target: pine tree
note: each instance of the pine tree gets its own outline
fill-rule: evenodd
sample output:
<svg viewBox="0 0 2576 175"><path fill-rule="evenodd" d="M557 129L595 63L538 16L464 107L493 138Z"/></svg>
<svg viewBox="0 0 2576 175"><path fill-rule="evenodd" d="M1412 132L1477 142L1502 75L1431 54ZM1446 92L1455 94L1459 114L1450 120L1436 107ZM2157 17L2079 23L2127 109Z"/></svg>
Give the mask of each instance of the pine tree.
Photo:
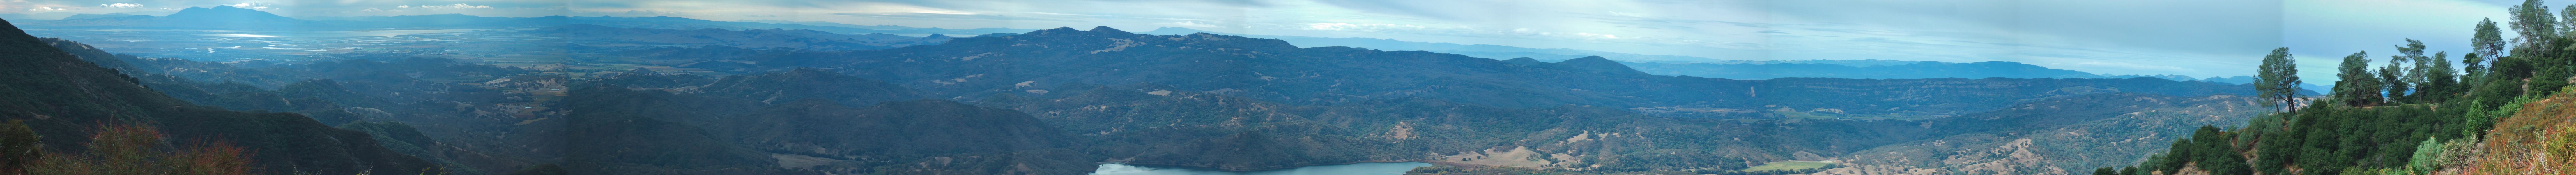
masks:
<svg viewBox="0 0 2576 175"><path fill-rule="evenodd" d="M2419 91L2420 101L2424 103L2442 103L2459 96L2465 89L2458 80L2459 75L2451 65L2448 60L2447 52L2437 52L2433 56L2424 58L2423 61L2419 61L2420 67L2430 67L2418 74L2425 74L2425 82Z"/></svg>
<svg viewBox="0 0 2576 175"><path fill-rule="evenodd" d="M2548 46L2550 41L2558 36L2559 26L2557 18L2552 15L2542 0L2527 0L2522 4L2508 8L2512 16L2511 25L2520 36L2514 40L2520 43L2514 51L2516 55L2527 55L2519 52L2537 52L2551 49L2542 46Z"/></svg>
<svg viewBox="0 0 2576 175"><path fill-rule="evenodd" d="M2436 61L2425 55L2426 47L2420 40L2406 39L2409 44L2396 47L2410 65L2405 65L2401 83L2392 81L2392 84L2402 84L2408 88L2412 88L2412 91L2400 91L2407 95L2400 97L2394 95L2390 98L2399 98L2408 103L2422 103L2427 93L2436 91L2439 87L2433 87L2430 78L2431 65Z"/></svg>
<svg viewBox="0 0 2576 175"><path fill-rule="evenodd" d="M2344 58L2338 68L2337 81L2334 90L2335 97L2348 106L2365 106L2377 104L2381 98L2383 85L2373 71L2368 68L2371 61L2366 52L2357 52Z"/></svg>
<svg viewBox="0 0 2576 175"><path fill-rule="evenodd" d="M2489 19L2482 19L2476 27L2475 32L2472 38L2472 46L2473 50L2462 58L2462 62L2465 66L2463 70L2471 77L2468 82L2484 82L2474 78L2484 75L2486 67L2485 63L2493 62L2495 58L2499 57L2507 43L2501 36L2501 30L2494 22Z"/></svg>
<svg viewBox="0 0 2576 175"><path fill-rule="evenodd" d="M2259 98L2272 100L2272 103L2263 104L2267 107L2281 106L2294 111L2299 88L2295 87L2303 82L2296 76L2297 72L2295 62L2285 46L2274 50L2264 58L2258 69L2256 80L2252 83L2257 90Z"/></svg>
<svg viewBox="0 0 2576 175"><path fill-rule="evenodd" d="M2413 76L2408 74L2410 69L2408 66L2412 58L2405 55L2392 55L2387 65L2382 66L2380 70L2377 71L2379 80L2378 81L2383 83L2385 101L2390 102L2411 102L2404 99L2413 87L2406 78ZM2399 47L2402 54L2405 51L2403 47Z"/></svg>

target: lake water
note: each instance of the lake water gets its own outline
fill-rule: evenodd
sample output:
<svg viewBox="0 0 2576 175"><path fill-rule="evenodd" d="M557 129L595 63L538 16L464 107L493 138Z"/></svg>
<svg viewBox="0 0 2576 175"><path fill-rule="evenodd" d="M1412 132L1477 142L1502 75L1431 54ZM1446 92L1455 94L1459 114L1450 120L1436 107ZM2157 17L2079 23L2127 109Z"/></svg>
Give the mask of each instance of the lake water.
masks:
<svg viewBox="0 0 2576 175"><path fill-rule="evenodd" d="M1182 168L1166 168L1144 167L1121 164L1108 164L1102 165L1091 175L1400 175L1417 167L1433 166L1431 164L1415 162L1400 162L1398 163L1364 163L1340 165L1331 165L1311 166L1287 169L1241 172L1232 172L1200 169Z"/></svg>

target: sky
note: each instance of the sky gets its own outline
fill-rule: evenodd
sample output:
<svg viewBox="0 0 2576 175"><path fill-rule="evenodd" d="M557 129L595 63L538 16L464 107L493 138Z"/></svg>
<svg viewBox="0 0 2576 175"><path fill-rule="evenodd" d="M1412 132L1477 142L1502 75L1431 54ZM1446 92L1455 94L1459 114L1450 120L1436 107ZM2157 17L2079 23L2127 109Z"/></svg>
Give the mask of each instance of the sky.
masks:
<svg viewBox="0 0 2576 175"><path fill-rule="evenodd" d="M2522 2L2514 0L1596 0L1574 1L1414 0L899 0L868 1L798 0L292 0L288 1L190 0L0 0L0 13L74 12L81 13L171 11L188 7L243 6L291 17L418 15L456 13L480 16L674 16L723 21L738 20L820 21L850 24L953 28L1044 28L1105 26L1139 32L1162 27L1181 27L1228 33L1325 37L1358 37L1467 44L1488 44L1540 48L1566 48L1656 55L1680 55L1732 60L1870 59L1960 62L2011 61L2056 68L2108 74L2172 74L2199 77L2251 75L2262 56L2275 47L2290 47L2301 63L2302 76L2317 84L2331 80L2335 64L2345 55L2366 50L2374 60L2385 61L2406 38L2422 40L2434 51L2465 52L2472 26L2481 18L2504 19L2504 7ZM2566 1L2549 5L2566 8Z"/></svg>

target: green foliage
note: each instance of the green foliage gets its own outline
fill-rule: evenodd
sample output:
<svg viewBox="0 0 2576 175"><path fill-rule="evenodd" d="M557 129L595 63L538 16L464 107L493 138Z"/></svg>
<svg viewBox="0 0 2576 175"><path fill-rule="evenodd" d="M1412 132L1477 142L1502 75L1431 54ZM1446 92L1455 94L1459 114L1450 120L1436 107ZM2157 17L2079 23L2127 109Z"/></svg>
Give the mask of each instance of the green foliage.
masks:
<svg viewBox="0 0 2576 175"><path fill-rule="evenodd" d="M2415 152L2404 169L2414 174L2431 174L2430 172L2440 168L2442 165L2439 160L2443 157L2444 145L2433 138L2428 138L2416 146Z"/></svg>
<svg viewBox="0 0 2576 175"><path fill-rule="evenodd" d="M2418 66L2419 70L2424 70L2418 75L2424 75L2425 82L2421 85L2423 90L2419 90L2415 98L2417 103L2443 103L2457 98L2465 91L2458 79L2459 75L2449 62L2447 52L2438 52L2431 57L2419 57Z"/></svg>
<svg viewBox="0 0 2576 175"><path fill-rule="evenodd" d="M2500 57L2508 42L2503 39L2501 29L2496 26L2496 23L2489 19L2482 18L2480 22L2476 25L2474 33L2471 39L2472 51L2464 56L2461 61L2466 66L2462 69L2468 71L2464 72L2471 77L2478 77L2486 75L2487 66L2481 64ZM2470 79L2470 82L2483 82L2482 79Z"/></svg>
<svg viewBox="0 0 2576 175"><path fill-rule="evenodd" d="M2477 66L2493 54L2475 53L2463 57L2462 63L2471 64L2469 81L2453 83L2445 52L2422 57L2419 44L2410 39L2410 45L2398 47L2403 55L2392 57L2391 64L2376 71L2360 69L2368 63L2364 52L2347 56L2342 67L2334 104L2321 104L2307 109L2257 117L2242 129L2233 132L2206 128L2189 139L2176 140L2168 152L2147 160L2141 167L2168 174L2192 165L2215 174L2286 174L2291 166L2306 170L2301 174L2426 174L2475 151L2461 150L2486 132L2499 117L2510 116L2527 103L2566 83L2561 61L2537 56L2521 56L2497 58L2492 67ZM2517 25L2556 25L2552 22L2516 22ZM2396 104L2374 107L2383 98ZM2411 68L2402 64L2409 61L2415 62ZM2522 52L2537 55L2551 52ZM2250 156L2241 155L2247 152L2257 152ZM2406 147L2388 145L2416 145Z"/></svg>
<svg viewBox="0 0 2576 175"><path fill-rule="evenodd" d="M2517 48L2514 55L2531 55L2522 53L2529 46L2540 46L2558 36L2559 26L2557 18L2552 15L2542 0L2526 0L2523 4L2509 7L2508 11L2511 16L2511 27L2521 36L2515 40L2525 43L2522 48Z"/></svg>
<svg viewBox="0 0 2576 175"><path fill-rule="evenodd" d="M2169 152L2151 158L2139 166L2161 173L2171 174L2190 165L2213 174L2391 174L2427 174L2476 151L2465 151L2501 117L2513 115L2524 104L2535 100L2542 95L2536 91L2556 90L2535 85L2529 91L2521 88L2526 83L2565 82L2551 77L2543 64L2546 59L2518 56L2501 58L2494 67L2468 72L2488 72L2475 78L2487 80L2475 86L2442 83L2449 70L2422 67L2448 67L2444 64L2420 62L2419 69L2383 67L2377 77L2346 79L2337 85L2356 86L2417 84L2415 93L2402 95L2390 88L2391 102L2415 102L2420 104L2398 103L2374 107L2367 93L2336 94L2340 104L2322 104L2303 110L2278 113L2255 118L2242 129L2232 131L2204 128L2189 139L2176 140ZM2358 53L2347 58L2344 67L2347 75L2370 75L2368 71L2352 69L2366 60ZM2412 77L2397 76L2389 71L2421 72L2423 82L2414 82ZM2444 55L2438 53L2429 57L2400 56L2392 59L2443 60ZM2372 92L2364 88L2339 88L2337 92ZM2297 167L2305 172L2290 172L2290 167ZM2477 59L2482 56L2469 56L2463 59ZM2462 61L2473 64L2479 61ZM2409 147L2391 145L2415 145Z"/></svg>
<svg viewBox="0 0 2576 175"><path fill-rule="evenodd" d="M2252 84L2256 89L2258 98L2263 98L2272 102L2262 104L2266 107L2280 106L2286 108L2297 103L2300 88L2296 87L2304 83L2297 75L2297 70L2295 60L2289 52L2287 46L2273 50L2263 58L2262 63L2258 68L2256 79Z"/></svg>
<svg viewBox="0 0 2576 175"><path fill-rule="evenodd" d="M2382 99L2382 88L2386 87L2379 75L2368 68L2371 60L2367 58L2367 52L2357 52L2343 58L2338 68L2338 75L2339 80L2335 83L2334 90L2335 99L2344 100L2337 103L2349 106L2366 106L2379 103Z"/></svg>
<svg viewBox="0 0 2576 175"><path fill-rule="evenodd" d="M2219 175L2237 175L2252 174L2252 169L2246 166L2245 158L2237 154L2237 147L2230 142L2235 140L2234 135L2225 133L2216 127L2208 126L2202 126L2189 137L2175 141L2167 153L2150 161L2156 167L2156 171L2171 174L2177 173L2189 165L2196 165L2199 170Z"/></svg>
<svg viewBox="0 0 2576 175"><path fill-rule="evenodd" d="M2388 102L2409 102L2413 100L2406 97L2412 91L2417 90L2415 85L2420 84L2420 75L2414 74L2419 72L2409 66L2411 62L2416 61L2415 57L2422 57L2421 44L2417 41L2412 47L2398 46L2399 55L2392 55L2387 64L2377 71L2379 80L2383 85L2385 97Z"/></svg>

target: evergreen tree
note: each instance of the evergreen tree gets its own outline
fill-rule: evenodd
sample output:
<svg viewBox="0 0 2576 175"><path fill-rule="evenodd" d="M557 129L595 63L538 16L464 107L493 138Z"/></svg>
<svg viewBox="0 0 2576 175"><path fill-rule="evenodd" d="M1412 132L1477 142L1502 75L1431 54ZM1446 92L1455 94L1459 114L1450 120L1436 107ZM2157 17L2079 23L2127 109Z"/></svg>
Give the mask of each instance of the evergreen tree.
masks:
<svg viewBox="0 0 2576 175"><path fill-rule="evenodd" d="M2418 144L2407 164L2403 169L2407 170L2412 174L2431 174L2431 171L2438 169L2440 165L2436 162L2441 156L2442 151L2445 149L2438 139L2432 138L2427 138L2426 140Z"/></svg>
<svg viewBox="0 0 2576 175"><path fill-rule="evenodd" d="M2526 55L2519 52L2536 52L2550 49L2540 46L2548 46L2549 42L2558 36L2559 25L2556 18L2550 12L2542 0L2527 0L2523 3L2509 8L2512 18L2512 26L2520 36L2514 40L2520 43L2514 51L2516 55Z"/></svg>
<svg viewBox="0 0 2576 175"><path fill-rule="evenodd" d="M2474 78L2479 76L2484 75L2486 67L2484 64L2490 62L2502 52L2507 43L2501 36L2501 29L2496 26L2496 23L2488 19L2482 19L2476 27L2475 32L2472 38L2472 46L2473 50L2462 58L2462 62L2465 66L2463 70L2471 77L2468 82L2484 82Z"/></svg>
<svg viewBox="0 0 2576 175"><path fill-rule="evenodd" d="M2383 85L2368 66L2371 61L2367 56L2366 52L2357 52L2344 58L2338 68L2337 81L2334 90L2335 97L2348 106L2366 106L2378 103L2380 99Z"/></svg>
<svg viewBox="0 0 2576 175"><path fill-rule="evenodd" d="M2410 65L2405 65L2401 83L2390 81L2394 84L2402 84L2413 91L2401 91L2405 96L2393 96L2390 98L2399 98L2408 103L2423 103L2424 94L2433 92L2439 87L2433 87L2430 78L2431 65L2436 62L2424 54L2426 47L2420 40L2406 39L2409 44L2396 47Z"/></svg>
<svg viewBox="0 0 2576 175"><path fill-rule="evenodd" d="M2407 55L2392 55L2387 65L2382 66L2380 70L2377 71L2379 80L2383 85L2386 102L2412 102L2404 99L2413 87L2406 78L2414 76L2408 74L2410 69L2407 65L2413 59ZM2401 54L2405 51L2403 47L2400 47Z"/></svg>
<svg viewBox="0 0 2576 175"><path fill-rule="evenodd" d="M2263 59L2258 71L2256 79L2252 84L2257 88L2259 98L2274 100L2263 105L2267 107L2280 106L2294 110L2297 98L2298 85L2304 83L2296 76L2297 72L2295 62L2285 46L2274 50Z"/></svg>
<svg viewBox="0 0 2576 175"><path fill-rule="evenodd" d="M2420 67L2430 67L2418 74L2424 74L2426 81L2419 89L2419 100L2424 103L2441 103L2457 97L2465 90L2458 81L2458 74L2448 61L2447 52L2438 52L2430 57L2426 57L2418 63Z"/></svg>

